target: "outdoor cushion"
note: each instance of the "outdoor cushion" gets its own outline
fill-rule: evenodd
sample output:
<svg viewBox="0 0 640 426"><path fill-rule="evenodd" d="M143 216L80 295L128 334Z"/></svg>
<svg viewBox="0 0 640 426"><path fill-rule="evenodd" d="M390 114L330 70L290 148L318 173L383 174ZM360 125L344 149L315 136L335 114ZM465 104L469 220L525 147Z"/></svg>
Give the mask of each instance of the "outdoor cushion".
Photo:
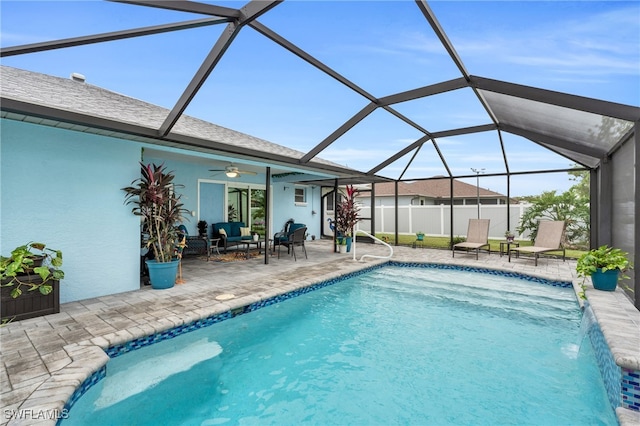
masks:
<svg viewBox="0 0 640 426"><path fill-rule="evenodd" d="M248 236L240 236L228 237L225 239L229 242L233 242L244 241L252 240L252 236L250 235L246 235Z"/></svg>
<svg viewBox="0 0 640 426"><path fill-rule="evenodd" d="M306 227L306 225L301 223L294 223L290 225L289 232L290 234L297 229L301 228Z"/></svg>
<svg viewBox="0 0 640 426"><path fill-rule="evenodd" d="M220 223L216 223L212 226L214 226L214 237L218 236L215 234L221 234L221 231L224 231L224 235L231 236L231 227L229 223L227 222L222 222Z"/></svg>
<svg viewBox="0 0 640 426"><path fill-rule="evenodd" d="M230 232L228 232L229 237L230 236L237 237L241 236L241 233L240 228L245 227L245 223L243 222L229 222Z"/></svg>
<svg viewBox="0 0 640 426"><path fill-rule="evenodd" d="M220 230L224 229L226 233L227 237L240 237L241 233L240 228L245 227L245 222L220 222L213 225L214 229L214 238L218 234L220 234Z"/></svg>
<svg viewBox="0 0 640 426"><path fill-rule="evenodd" d="M249 236L251 235L250 228L248 227L241 227L240 230L240 235L244 237L245 236Z"/></svg>
<svg viewBox="0 0 640 426"><path fill-rule="evenodd" d="M252 236L250 232L250 228L246 227L244 222L220 222L212 225L213 229L213 238L221 238L222 240L221 246L226 252L228 247L235 245L243 241L248 241L252 239ZM249 230L248 235L243 235L242 228Z"/></svg>

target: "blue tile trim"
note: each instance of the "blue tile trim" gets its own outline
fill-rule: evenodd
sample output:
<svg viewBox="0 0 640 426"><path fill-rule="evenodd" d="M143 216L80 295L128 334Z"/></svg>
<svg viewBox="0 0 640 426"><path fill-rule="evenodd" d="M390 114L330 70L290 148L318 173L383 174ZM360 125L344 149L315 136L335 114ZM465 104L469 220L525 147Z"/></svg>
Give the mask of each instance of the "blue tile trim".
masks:
<svg viewBox="0 0 640 426"><path fill-rule="evenodd" d="M88 391L92 386L96 384L106 376L106 365L95 372L80 385L73 393L69 399L66 403L63 409L63 413L68 413L78 399ZM56 424L59 425L64 418L59 418Z"/></svg>
<svg viewBox="0 0 640 426"><path fill-rule="evenodd" d="M235 309L187 324L172 328L162 332L136 339L126 343L109 347L104 351L111 359L136 349L176 337L183 334L247 313L317 290L350 278L361 275L386 266L431 268L435 269L456 270L518 278L536 283L566 288L573 285L569 282L550 280L512 272L501 271L483 268L431 263L405 262L388 261L377 265L370 266L366 268L324 281L280 295L247 305L239 309ZM74 393L64 408L69 410L77 400L92 386L106 376L106 365L83 383Z"/></svg>
<svg viewBox="0 0 640 426"><path fill-rule="evenodd" d="M640 412L640 371L622 368L617 365L599 325L588 302L585 302L585 306L583 314L583 320L586 324L586 333L590 340L605 387L609 401L613 409L621 407Z"/></svg>
<svg viewBox="0 0 640 426"><path fill-rule="evenodd" d="M403 262L389 261L388 266L413 267L417 267L438 269L466 271L471 272L516 278L540 284L549 285L556 287L569 288L573 287L571 282L565 281L550 280L544 278L536 277L514 272L503 271L484 268L453 265L432 263L425 263Z"/></svg>
<svg viewBox="0 0 640 426"><path fill-rule="evenodd" d="M111 346L105 350L106 354L111 358L115 358L128 352L166 340L171 339L180 335L221 322L232 317L232 313L228 311L223 313L214 315L210 317L169 329L162 332L136 339L123 344Z"/></svg>
<svg viewBox="0 0 640 426"><path fill-rule="evenodd" d="M622 401L622 406L636 412L640 412L640 371L622 368L622 383L621 387Z"/></svg>
<svg viewBox="0 0 640 426"><path fill-rule="evenodd" d="M244 307L241 314L249 313L268 306L293 298L334 284L353 277L361 275L384 266L384 264L369 267L358 271L352 272L338 277L327 280L305 287L280 295L276 296L253 303Z"/></svg>

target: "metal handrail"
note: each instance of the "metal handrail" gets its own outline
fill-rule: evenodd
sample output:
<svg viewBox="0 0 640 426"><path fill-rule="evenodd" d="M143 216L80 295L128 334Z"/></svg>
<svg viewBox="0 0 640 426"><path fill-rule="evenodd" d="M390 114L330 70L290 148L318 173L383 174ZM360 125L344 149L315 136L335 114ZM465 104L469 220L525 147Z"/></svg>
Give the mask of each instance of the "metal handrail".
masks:
<svg viewBox="0 0 640 426"><path fill-rule="evenodd" d="M393 254L393 250L392 246L365 231L359 229L354 232L353 245L353 260L356 261L356 235L358 232L362 233L388 247L391 253L387 256L372 255L366 254L361 257L360 260L361 261L366 257L383 259L387 259L391 258Z"/></svg>

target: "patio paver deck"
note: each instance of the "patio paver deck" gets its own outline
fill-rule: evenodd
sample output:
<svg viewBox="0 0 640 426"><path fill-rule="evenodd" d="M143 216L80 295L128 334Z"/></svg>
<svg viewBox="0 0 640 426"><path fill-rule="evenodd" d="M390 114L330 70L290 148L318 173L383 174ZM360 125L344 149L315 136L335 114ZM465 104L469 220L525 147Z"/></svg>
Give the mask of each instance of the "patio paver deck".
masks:
<svg viewBox="0 0 640 426"><path fill-rule="evenodd" d="M104 348L155 333L318 282L337 277L387 260L367 259L363 262L352 260L352 254L334 254L331 241L318 240L307 243L308 259L299 258L297 262L291 256L272 257L266 266L262 257L227 263L190 258L183 261L183 277L187 283L165 290L153 290L148 287L135 291L63 304L59 314L15 322L0 329L0 379L2 414L0 425L55 424L55 419L44 418L53 413L60 413L65 403L76 387L108 361ZM640 370L640 314L620 290L613 292L600 292L588 287L587 294L614 357L627 368ZM528 259L512 260L510 264L506 256L481 254L477 262L474 255L458 254L452 259L450 251L394 247L393 261L428 262L488 268L515 272L553 279L576 282L575 261L541 258L537 267ZM389 250L381 245L357 244L357 255L369 254L385 255ZM622 425L640 424L640 414L619 408L617 412ZM225 301L215 298L227 294L233 294L234 298ZM17 413L22 419L10 418Z"/></svg>

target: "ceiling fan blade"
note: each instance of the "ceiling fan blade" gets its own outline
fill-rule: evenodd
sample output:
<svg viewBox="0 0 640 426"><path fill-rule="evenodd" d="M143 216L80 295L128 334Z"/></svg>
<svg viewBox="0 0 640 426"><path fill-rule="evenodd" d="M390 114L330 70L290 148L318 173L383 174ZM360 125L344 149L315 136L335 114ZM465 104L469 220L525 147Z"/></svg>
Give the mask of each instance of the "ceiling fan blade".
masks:
<svg viewBox="0 0 640 426"><path fill-rule="evenodd" d="M256 175L257 175L257 172L251 171L247 171L239 170L237 171L239 174Z"/></svg>

